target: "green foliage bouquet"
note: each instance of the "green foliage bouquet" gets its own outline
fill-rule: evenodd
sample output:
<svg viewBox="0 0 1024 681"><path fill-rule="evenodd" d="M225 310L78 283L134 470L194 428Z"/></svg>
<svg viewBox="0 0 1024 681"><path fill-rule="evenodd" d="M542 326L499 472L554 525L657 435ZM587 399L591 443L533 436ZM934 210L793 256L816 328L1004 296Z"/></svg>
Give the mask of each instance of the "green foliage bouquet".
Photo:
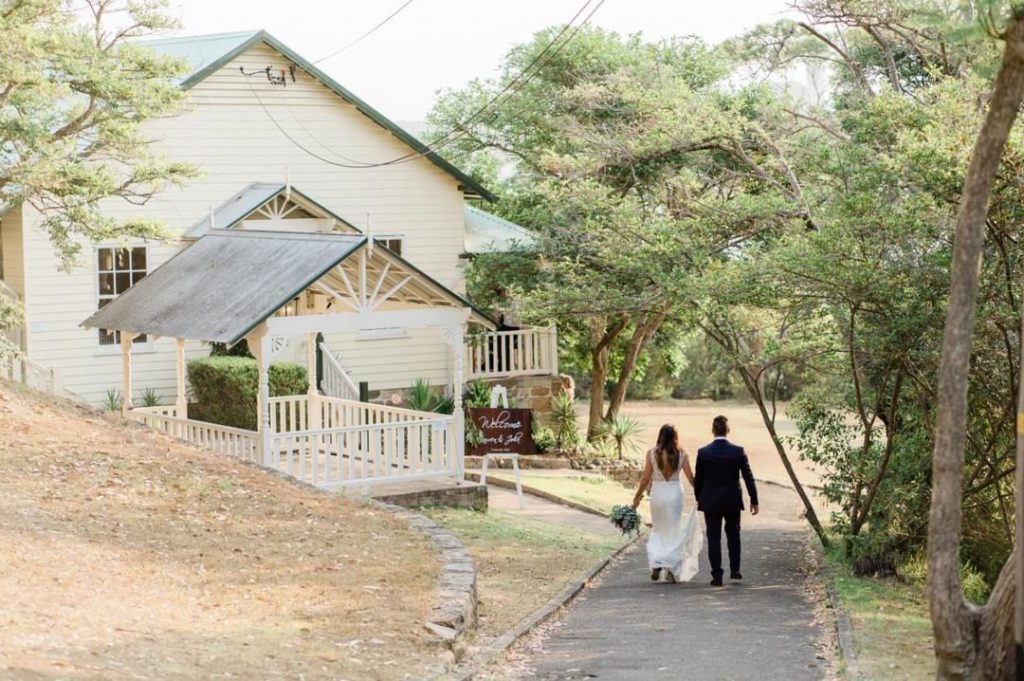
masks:
<svg viewBox="0 0 1024 681"><path fill-rule="evenodd" d="M612 510L609 517L612 524L616 526L624 534L636 533L639 534L641 525L641 517L637 511L632 506L626 505L615 505Z"/></svg>

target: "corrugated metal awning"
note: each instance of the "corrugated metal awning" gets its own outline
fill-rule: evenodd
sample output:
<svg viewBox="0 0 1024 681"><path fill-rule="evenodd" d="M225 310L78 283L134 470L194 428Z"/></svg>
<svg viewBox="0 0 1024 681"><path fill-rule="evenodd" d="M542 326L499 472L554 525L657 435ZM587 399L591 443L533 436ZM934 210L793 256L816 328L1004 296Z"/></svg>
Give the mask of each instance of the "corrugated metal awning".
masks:
<svg viewBox="0 0 1024 681"><path fill-rule="evenodd" d="M83 322L82 326L214 342L235 343L366 242L365 237L331 234L306 234L216 231L205 236L158 268Z"/></svg>
<svg viewBox="0 0 1024 681"><path fill-rule="evenodd" d="M367 245L367 237L360 235L214 230L159 267L83 322L81 326L153 335L234 344L316 282L329 279L331 271ZM472 308L471 304L398 256L378 245L375 252L392 266L381 269L380 287L384 285L384 274L395 278L405 276L411 281L401 292L411 304ZM476 322L491 326L494 322L475 309Z"/></svg>

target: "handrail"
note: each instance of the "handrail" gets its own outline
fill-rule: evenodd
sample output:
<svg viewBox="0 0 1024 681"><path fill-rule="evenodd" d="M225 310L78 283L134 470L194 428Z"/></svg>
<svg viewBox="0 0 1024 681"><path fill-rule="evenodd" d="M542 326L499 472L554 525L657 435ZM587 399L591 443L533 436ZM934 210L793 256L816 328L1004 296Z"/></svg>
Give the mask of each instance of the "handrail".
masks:
<svg viewBox="0 0 1024 681"><path fill-rule="evenodd" d="M359 396L359 388L335 357L325 343L320 343L319 347L324 358L324 388L328 396L336 398L357 400Z"/></svg>
<svg viewBox="0 0 1024 681"><path fill-rule="evenodd" d="M529 376L558 375L558 353L557 326L543 327L524 327L520 329L486 332L471 335L466 338L464 364L467 379Z"/></svg>

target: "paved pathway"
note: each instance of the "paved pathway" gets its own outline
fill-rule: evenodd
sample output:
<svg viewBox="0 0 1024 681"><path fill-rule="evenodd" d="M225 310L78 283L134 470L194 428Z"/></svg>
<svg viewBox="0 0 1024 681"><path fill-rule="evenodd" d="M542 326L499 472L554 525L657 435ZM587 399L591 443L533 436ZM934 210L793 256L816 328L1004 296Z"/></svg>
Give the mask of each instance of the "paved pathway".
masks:
<svg viewBox="0 0 1024 681"><path fill-rule="evenodd" d="M754 519L747 513L743 519L743 582L733 582L720 589L710 588L706 554L701 557L701 571L692 582L674 586L650 581L643 541L617 561L559 620L512 652L513 666L527 668L526 678L559 681L605 679L612 681L645 681L663 679L795 681L827 678L832 671L827 661L818 657L822 628L816 617L804 574L808 564L805 524L797 517L797 497L791 490L763 483L761 493L762 513Z"/></svg>

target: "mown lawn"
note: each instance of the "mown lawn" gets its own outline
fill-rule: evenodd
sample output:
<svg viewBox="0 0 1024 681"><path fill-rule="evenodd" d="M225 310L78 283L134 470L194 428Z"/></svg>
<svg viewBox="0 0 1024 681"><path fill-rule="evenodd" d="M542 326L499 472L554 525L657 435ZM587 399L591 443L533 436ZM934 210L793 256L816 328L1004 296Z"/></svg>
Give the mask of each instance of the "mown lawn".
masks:
<svg viewBox="0 0 1024 681"><path fill-rule="evenodd" d="M564 476L523 472L521 478L523 484L583 505L605 515L609 513L613 506L631 503L635 488L628 488L611 479L597 473L571 473ZM503 470L495 474L489 473L489 477L497 477L514 482L514 473ZM648 502L646 495L638 510L646 521L650 516Z"/></svg>
<svg viewBox="0 0 1024 681"><path fill-rule="evenodd" d="M484 513L461 509L434 508L423 510L427 515L455 532L468 548L478 568L479 630L484 636L501 634L542 606L569 582L579 577L586 569L621 545L621 540L613 536L603 536L578 529L495 511Z"/></svg>
<svg viewBox="0 0 1024 681"><path fill-rule="evenodd" d="M858 680L929 680L935 677L932 631L927 602L921 586L893 579L855 578L848 566L833 557L830 562L835 575L837 590L852 621L854 642L858 653L859 671Z"/></svg>

